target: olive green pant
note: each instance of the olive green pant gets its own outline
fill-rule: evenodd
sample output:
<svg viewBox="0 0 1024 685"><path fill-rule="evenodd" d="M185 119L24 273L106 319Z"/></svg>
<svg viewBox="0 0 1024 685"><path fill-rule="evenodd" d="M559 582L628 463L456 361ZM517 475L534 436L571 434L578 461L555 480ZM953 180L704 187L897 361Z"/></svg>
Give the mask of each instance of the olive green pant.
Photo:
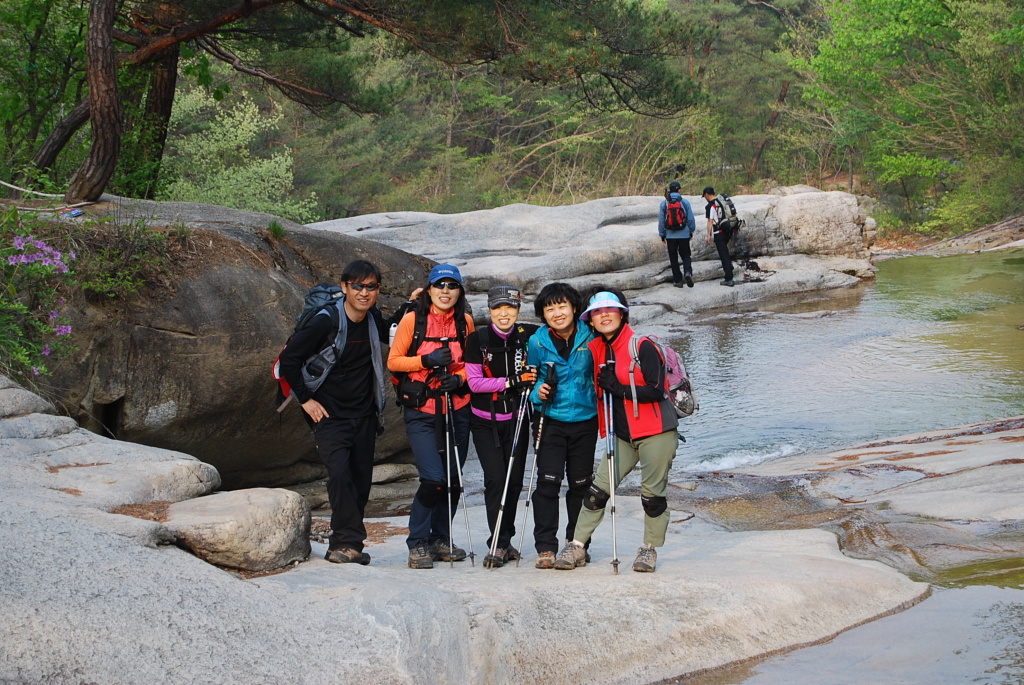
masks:
<svg viewBox="0 0 1024 685"><path fill-rule="evenodd" d="M678 443L678 435L675 429L628 443L616 437L617 465L615 488L627 476L639 462L642 480L641 492L644 497L666 497L668 477ZM664 545L667 528L670 521L670 513L667 509L656 517L644 516L644 544L660 547ZM604 517L606 508L592 510L583 505L577 522L574 537L577 542L587 543ZM605 493L611 492L608 485L609 475L607 454L595 472L594 484Z"/></svg>

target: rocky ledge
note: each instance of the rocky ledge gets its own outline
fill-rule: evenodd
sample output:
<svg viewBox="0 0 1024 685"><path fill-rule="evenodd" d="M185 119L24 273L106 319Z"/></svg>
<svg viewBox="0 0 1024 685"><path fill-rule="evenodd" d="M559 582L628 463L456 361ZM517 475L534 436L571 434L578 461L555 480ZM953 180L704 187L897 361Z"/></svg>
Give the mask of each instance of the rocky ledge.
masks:
<svg viewBox="0 0 1024 685"><path fill-rule="evenodd" d="M634 574L629 567L641 535L643 514L637 497L622 496L617 525L620 574L612 574L611 527L600 528L592 546L593 563L570 573L535 570L530 562L493 571L467 561L420 572L406 568L401 519L384 520L386 533L368 547L374 562L368 567L332 565L322 560L323 545L312 544L313 556L284 573L245 579L204 561L199 539L216 548L223 535L184 535L183 530L214 531L213 523L245 530L260 524L308 541L309 513L288 506L291 493L256 497L238 490L226 509L215 469L186 455L100 438L53 414L44 401L5 380L0 383L0 454L6 476L0 484L0 541L4 548L0 609L5 619L0 638L0 681L25 683L243 682L308 683L518 682L540 679L617 683L654 682L824 640L848 628L911 605L927 594L930 587L875 561L849 558L840 551L835 535L823 530L728 530L700 510L695 518L677 509L655 574ZM486 535L482 507L470 507L468 514L478 556ZM132 508L170 502L164 515L148 520L126 515ZM257 534L226 535L257 551ZM292 562L296 547L284 541L278 565ZM458 542L465 544L462 516L457 519Z"/></svg>

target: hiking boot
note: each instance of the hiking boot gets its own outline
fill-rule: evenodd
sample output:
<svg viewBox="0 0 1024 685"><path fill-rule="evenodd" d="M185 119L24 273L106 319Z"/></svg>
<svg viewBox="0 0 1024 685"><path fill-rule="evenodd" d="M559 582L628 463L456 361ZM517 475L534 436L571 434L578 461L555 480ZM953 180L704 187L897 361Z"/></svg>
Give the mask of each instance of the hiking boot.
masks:
<svg viewBox="0 0 1024 685"><path fill-rule="evenodd" d="M633 570L637 572L654 572L656 567L657 555L656 549L650 545L642 545L638 550L637 556L633 564Z"/></svg>
<svg viewBox="0 0 1024 685"><path fill-rule="evenodd" d="M587 554L583 546L577 544L572 541L568 541L562 550L558 555L553 567L558 570L572 570L577 567L585 566L587 562L586 558Z"/></svg>
<svg viewBox="0 0 1024 685"><path fill-rule="evenodd" d="M430 548L431 556L434 561L441 561L448 562L465 560L467 556L466 551L453 543L451 549L447 541L439 539L430 544Z"/></svg>
<svg viewBox="0 0 1024 685"><path fill-rule="evenodd" d="M503 567L507 559L507 550L498 547L493 555L489 553L484 557L483 564L485 568L498 568Z"/></svg>
<svg viewBox="0 0 1024 685"><path fill-rule="evenodd" d="M514 546L510 545L506 549L506 554L505 558L506 562L511 561L516 561L522 558L520 553Z"/></svg>
<svg viewBox="0 0 1024 685"><path fill-rule="evenodd" d="M678 288L682 288L684 286L683 285L682 281L674 281L673 284L674 287Z"/></svg>
<svg viewBox="0 0 1024 685"><path fill-rule="evenodd" d="M408 559L408 567L416 569L428 569L433 568L433 558L431 552L431 547L425 542L420 542L410 549Z"/></svg>
<svg viewBox="0 0 1024 685"><path fill-rule="evenodd" d="M368 565L370 562L370 557L367 553L355 550L354 548L344 547L326 551L325 559L332 563L358 563L362 565Z"/></svg>
<svg viewBox="0 0 1024 685"><path fill-rule="evenodd" d="M688 273L683 275L687 286L691 288L694 287L694 281L691 274Z"/></svg>
<svg viewBox="0 0 1024 685"><path fill-rule="evenodd" d="M545 551L539 553L535 563L535 568L540 569L549 569L553 568L556 560L555 553L552 551Z"/></svg>
<svg viewBox="0 0 1024 685"><path fill-rule="evenodd" d="M729 280L724 280L720 281L720 285L724 286L733 287L735 282L731 279L727 279Z"/></svg>

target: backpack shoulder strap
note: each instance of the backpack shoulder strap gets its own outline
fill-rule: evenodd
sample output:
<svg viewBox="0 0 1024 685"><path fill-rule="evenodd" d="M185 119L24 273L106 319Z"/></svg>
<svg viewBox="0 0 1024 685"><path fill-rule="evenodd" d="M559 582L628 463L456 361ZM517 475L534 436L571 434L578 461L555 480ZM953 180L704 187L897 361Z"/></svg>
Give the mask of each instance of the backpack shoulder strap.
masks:
<svg viewBox="0 0 1024 685"><path fill-rule="evenodd" d="M426 336L427 322L427 317L421 314L418 308L414 312L414 328L412 340L406 354L408 356L417 356L417 351L420 345Z"/></svg>

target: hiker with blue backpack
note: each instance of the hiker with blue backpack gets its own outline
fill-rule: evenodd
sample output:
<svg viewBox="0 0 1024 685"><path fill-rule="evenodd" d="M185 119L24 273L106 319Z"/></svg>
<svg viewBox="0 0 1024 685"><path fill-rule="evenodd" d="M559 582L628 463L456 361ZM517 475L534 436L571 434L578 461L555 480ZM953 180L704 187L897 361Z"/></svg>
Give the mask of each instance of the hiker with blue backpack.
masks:
<svg viewBox="0 0 1024 685"><path fill-rule="evenodd" d="M691 205L679 192L681 188L679 182L672 181L660 206L658 228L659 238L667 246L674 287L682 288L684 279L687 287L693 287L690 241L695 230L695 219ZM683 268L681 274L679 264L681 259Z"/></svg>
<svg viewBox="0 0 1024 685"><path fill-rule="evenodd" d="M589 343L594 362L592 372L602 410L599 414L599 430L606 443L605 455L583 502L573 537L558 555L554 569L571 570L587 563L586 547L609 507L612 520L613 542L613 565L617 574L618 562L615 535L615 488L639 463L641 471L641 501L644 512L644 538L632 567L636 572L655 572L657 557L656 548L664 545L670 515L666 498L669 473L678 443L678 416L666 383L666 360L659 345L646 337L637 338L629 323L629 308L625 296L618 289L602 287L590 299L582 317L598 336Z"/></svg>
<svg viewBox="0 0 1024 685"><path fill-rule="evenodd" d="M432 569L435 561L463 561L468 553L453 543L451 525L462 494L462 472L469 446L471 409L464 358L468 334L474 331L473 320L467 312L461 273L453 264L438 264L431 270L427 284L415 310L406 314L398 324L388 358L388 368L393 372L399 404L403 407L407 434L420 476L420 485L414 497L409 519L408 566L415 569ZM469 538L470 556L473 542ZM467 537L471 535L467 521Z"/></svg>
<svg viewBox="0 0 1024 685"><path fill-rule="evenodd" d="M383 430L384 393L385 383L382 347L388 340L388 323L376 305L381 286L381 273L378 267L366 260L355 260L344 268L339 286L316 286L307 298L307 309L278 359L279 375L290 387L287 399L294 398L298 401L313 432L319 454L328 471L327 491L331 509L331 534L325 559L334 563L370 564L370 556L362 551L366 534L363 516L370 492L376 438ZM314 298L321 293L326 294L323 302ZM311 298L319 304L310 306Z"/></svg>

